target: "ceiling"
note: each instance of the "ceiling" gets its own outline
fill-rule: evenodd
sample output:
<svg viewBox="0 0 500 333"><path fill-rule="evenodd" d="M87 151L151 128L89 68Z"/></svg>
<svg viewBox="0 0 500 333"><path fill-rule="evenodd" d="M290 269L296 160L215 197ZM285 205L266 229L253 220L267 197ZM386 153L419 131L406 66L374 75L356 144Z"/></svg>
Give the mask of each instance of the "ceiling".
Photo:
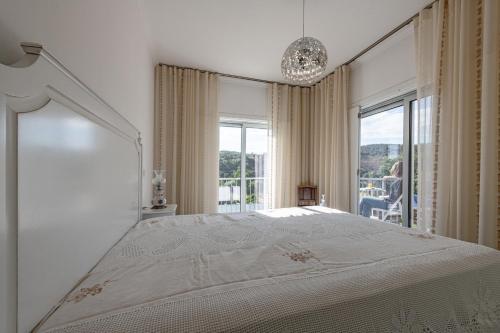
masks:
<svg viewBox="0 0 500 333"><path fill-rule="evenodd" d="M280 70L281 56L290 43L301 36L302 22L302 0L144 0L144 16L149 36L149 43L154 62L158 62L268 80L283 82ZM426 6L431 0L310 0L306 2L305 17L305 35L315 37L321 40L327 49L329 59L327 73L349 59Z"/></svg>

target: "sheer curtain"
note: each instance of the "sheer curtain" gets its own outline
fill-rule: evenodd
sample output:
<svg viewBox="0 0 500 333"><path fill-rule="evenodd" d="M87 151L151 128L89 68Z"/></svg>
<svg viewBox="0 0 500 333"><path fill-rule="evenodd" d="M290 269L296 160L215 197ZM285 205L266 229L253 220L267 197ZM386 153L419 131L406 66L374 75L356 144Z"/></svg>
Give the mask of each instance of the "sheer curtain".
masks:
<svg viewBox="0 0 500 333"><path fill-rule="evenodd" d="M414 128L416 132L414 137L417 148L416 156L417 162L417 191L418 195L417 204L417 226L424 231L434 232L433 213L434 206L435 184L434 180L435 176L434 154L436 150L435 131L437 122L438 94L438 84L440 72L439 61L441 51L439 47L442 43L442 33L443 17L440 13L444 12L444 2L437 2L431 8L421 11L418 17L414 19L414 28L416 48L417 88L417 106L414 119L416 123Z"/></svg>
<svg viewBox="0 0 500 333"><path fill-rule="evenodd" d="M418 176L419 206L417 223L422 227L442 235L495 247L498 247L499 167L498 161L499 137L499 56L498 47L500 32L498 23L500 19L498 2L494 0L440 0L429 9L423 10L415 21L415 35L417 55L418 129Z"/></svg>
<svg viewBox="0 0 500 333"><path fill-rule="evenodd" d="M179 214L212 213L217 211L218 185L218 120L217 99L218 81L216 75L196 70L186 69L163 65L158 65L155 71L154 168L166 171L166 195L168 202L177 203Z"/></svg>
<svg viewBox="0 0 500 333"><path fill-rule="evenodd" d="M272 187L273 208L296 206L297 202L297 186L306 183L317 185L319 194L325 194L327 206L347 211L350 211L350 171L348 105L349 70L347 66L343 66L310 88L289 86L280 84L272 84L269 91L271 104L269 118L272 123L270 152L272 157L271 169Z"/></svg>

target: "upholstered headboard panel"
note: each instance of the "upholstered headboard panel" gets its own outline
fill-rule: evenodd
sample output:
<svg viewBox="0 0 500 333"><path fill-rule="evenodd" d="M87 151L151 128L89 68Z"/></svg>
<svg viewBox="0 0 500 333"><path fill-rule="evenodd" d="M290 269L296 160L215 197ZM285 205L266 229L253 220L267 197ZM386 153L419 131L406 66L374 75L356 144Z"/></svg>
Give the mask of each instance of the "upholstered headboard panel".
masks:
<svg viewBox="0 0 500 333"><path fill-rule="evenodd" d="M76 284L96 263L140 218L141 196L141 154L140 135L137 129L78 79L51 55L37 45L23 44L26 56L14 66L0 65L0 91L5 102L0 105L0 110L9 121L3 121L4 130L12 135L10 140L6 140L4 151L14 151L18 161L4 170L4 179L17 175L17 184L9 187L6 194L17 198L17 214L11 214L5 224L10 231L17 235L17 248L10 246L8 256L12 271L13 261L17 266L17 287L10 274L10 287L18 288L17 298L10 297L1 305L12 311L12 304L17 303L17 324L19 333L30 331ZM6 274L1 267L0 275Z"/></svg>

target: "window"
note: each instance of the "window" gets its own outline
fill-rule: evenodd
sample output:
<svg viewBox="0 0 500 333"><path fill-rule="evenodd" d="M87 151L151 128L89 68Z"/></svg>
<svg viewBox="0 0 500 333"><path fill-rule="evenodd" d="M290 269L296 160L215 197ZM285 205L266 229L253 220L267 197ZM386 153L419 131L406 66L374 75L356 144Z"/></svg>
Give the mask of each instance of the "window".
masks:
<svg viewBox="0 0 500 333"><path fill-rule="evenodd" d="M218 211L226 213L231 212L254 211L253 210L268 208L267 202L268 198L267 192L268 182L268 176L266 170L268 159L267 149L268 145L267 140L267 129L266 125L258 123L228 123L220 123L219 150L219 202Z"/></svg>
<svg viewBox="0 0 500 333"><path fill-rule="evenodd" d="M413 137L412 118L412 102L416 97L413 93L377 105L366 109L362 109L360 113L359 140L359 166L358 170L359 180L359 202L358 213L364 216L411 227L411 212L415 206L413 193L417 187L410 183L416 178L412 174L414 160L412 159L413 149L411 149Z"/></svg>

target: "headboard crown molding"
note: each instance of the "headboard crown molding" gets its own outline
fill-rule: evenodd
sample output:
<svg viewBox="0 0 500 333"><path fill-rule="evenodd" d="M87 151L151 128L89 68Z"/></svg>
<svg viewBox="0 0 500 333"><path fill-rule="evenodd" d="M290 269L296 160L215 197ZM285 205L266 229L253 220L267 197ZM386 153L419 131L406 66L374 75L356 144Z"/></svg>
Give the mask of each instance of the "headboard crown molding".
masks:
<svg viewBox="0 0 500 333"><path fill-rule="evenodd" d="M18 61L11 65L0 64L0 91L8 96L9 100L20 98L24 99L31 98L43 99L43 96L50 98L50 89L54 90L55 87L62 94L67 96L77 92L80 93L84 92L86 96L81 103L83 108L92 113L103 121L116 127L132 140L136 140L140 135L140 131L126 118L83 82L50 53L40 44L31 42L24 42L20 44L25 53ZM16 109L17 112L31 111L33 110L26 110ZM46 80L50 77L50 81Z"/></svg>
<svg viewBox="0 0 500 333"><path fill-rule="evenodd" d="M43 49L43 47L41 44L30 42L22 42L21 45L22 48L26 54L32 54L39 55Z"/></svg>

